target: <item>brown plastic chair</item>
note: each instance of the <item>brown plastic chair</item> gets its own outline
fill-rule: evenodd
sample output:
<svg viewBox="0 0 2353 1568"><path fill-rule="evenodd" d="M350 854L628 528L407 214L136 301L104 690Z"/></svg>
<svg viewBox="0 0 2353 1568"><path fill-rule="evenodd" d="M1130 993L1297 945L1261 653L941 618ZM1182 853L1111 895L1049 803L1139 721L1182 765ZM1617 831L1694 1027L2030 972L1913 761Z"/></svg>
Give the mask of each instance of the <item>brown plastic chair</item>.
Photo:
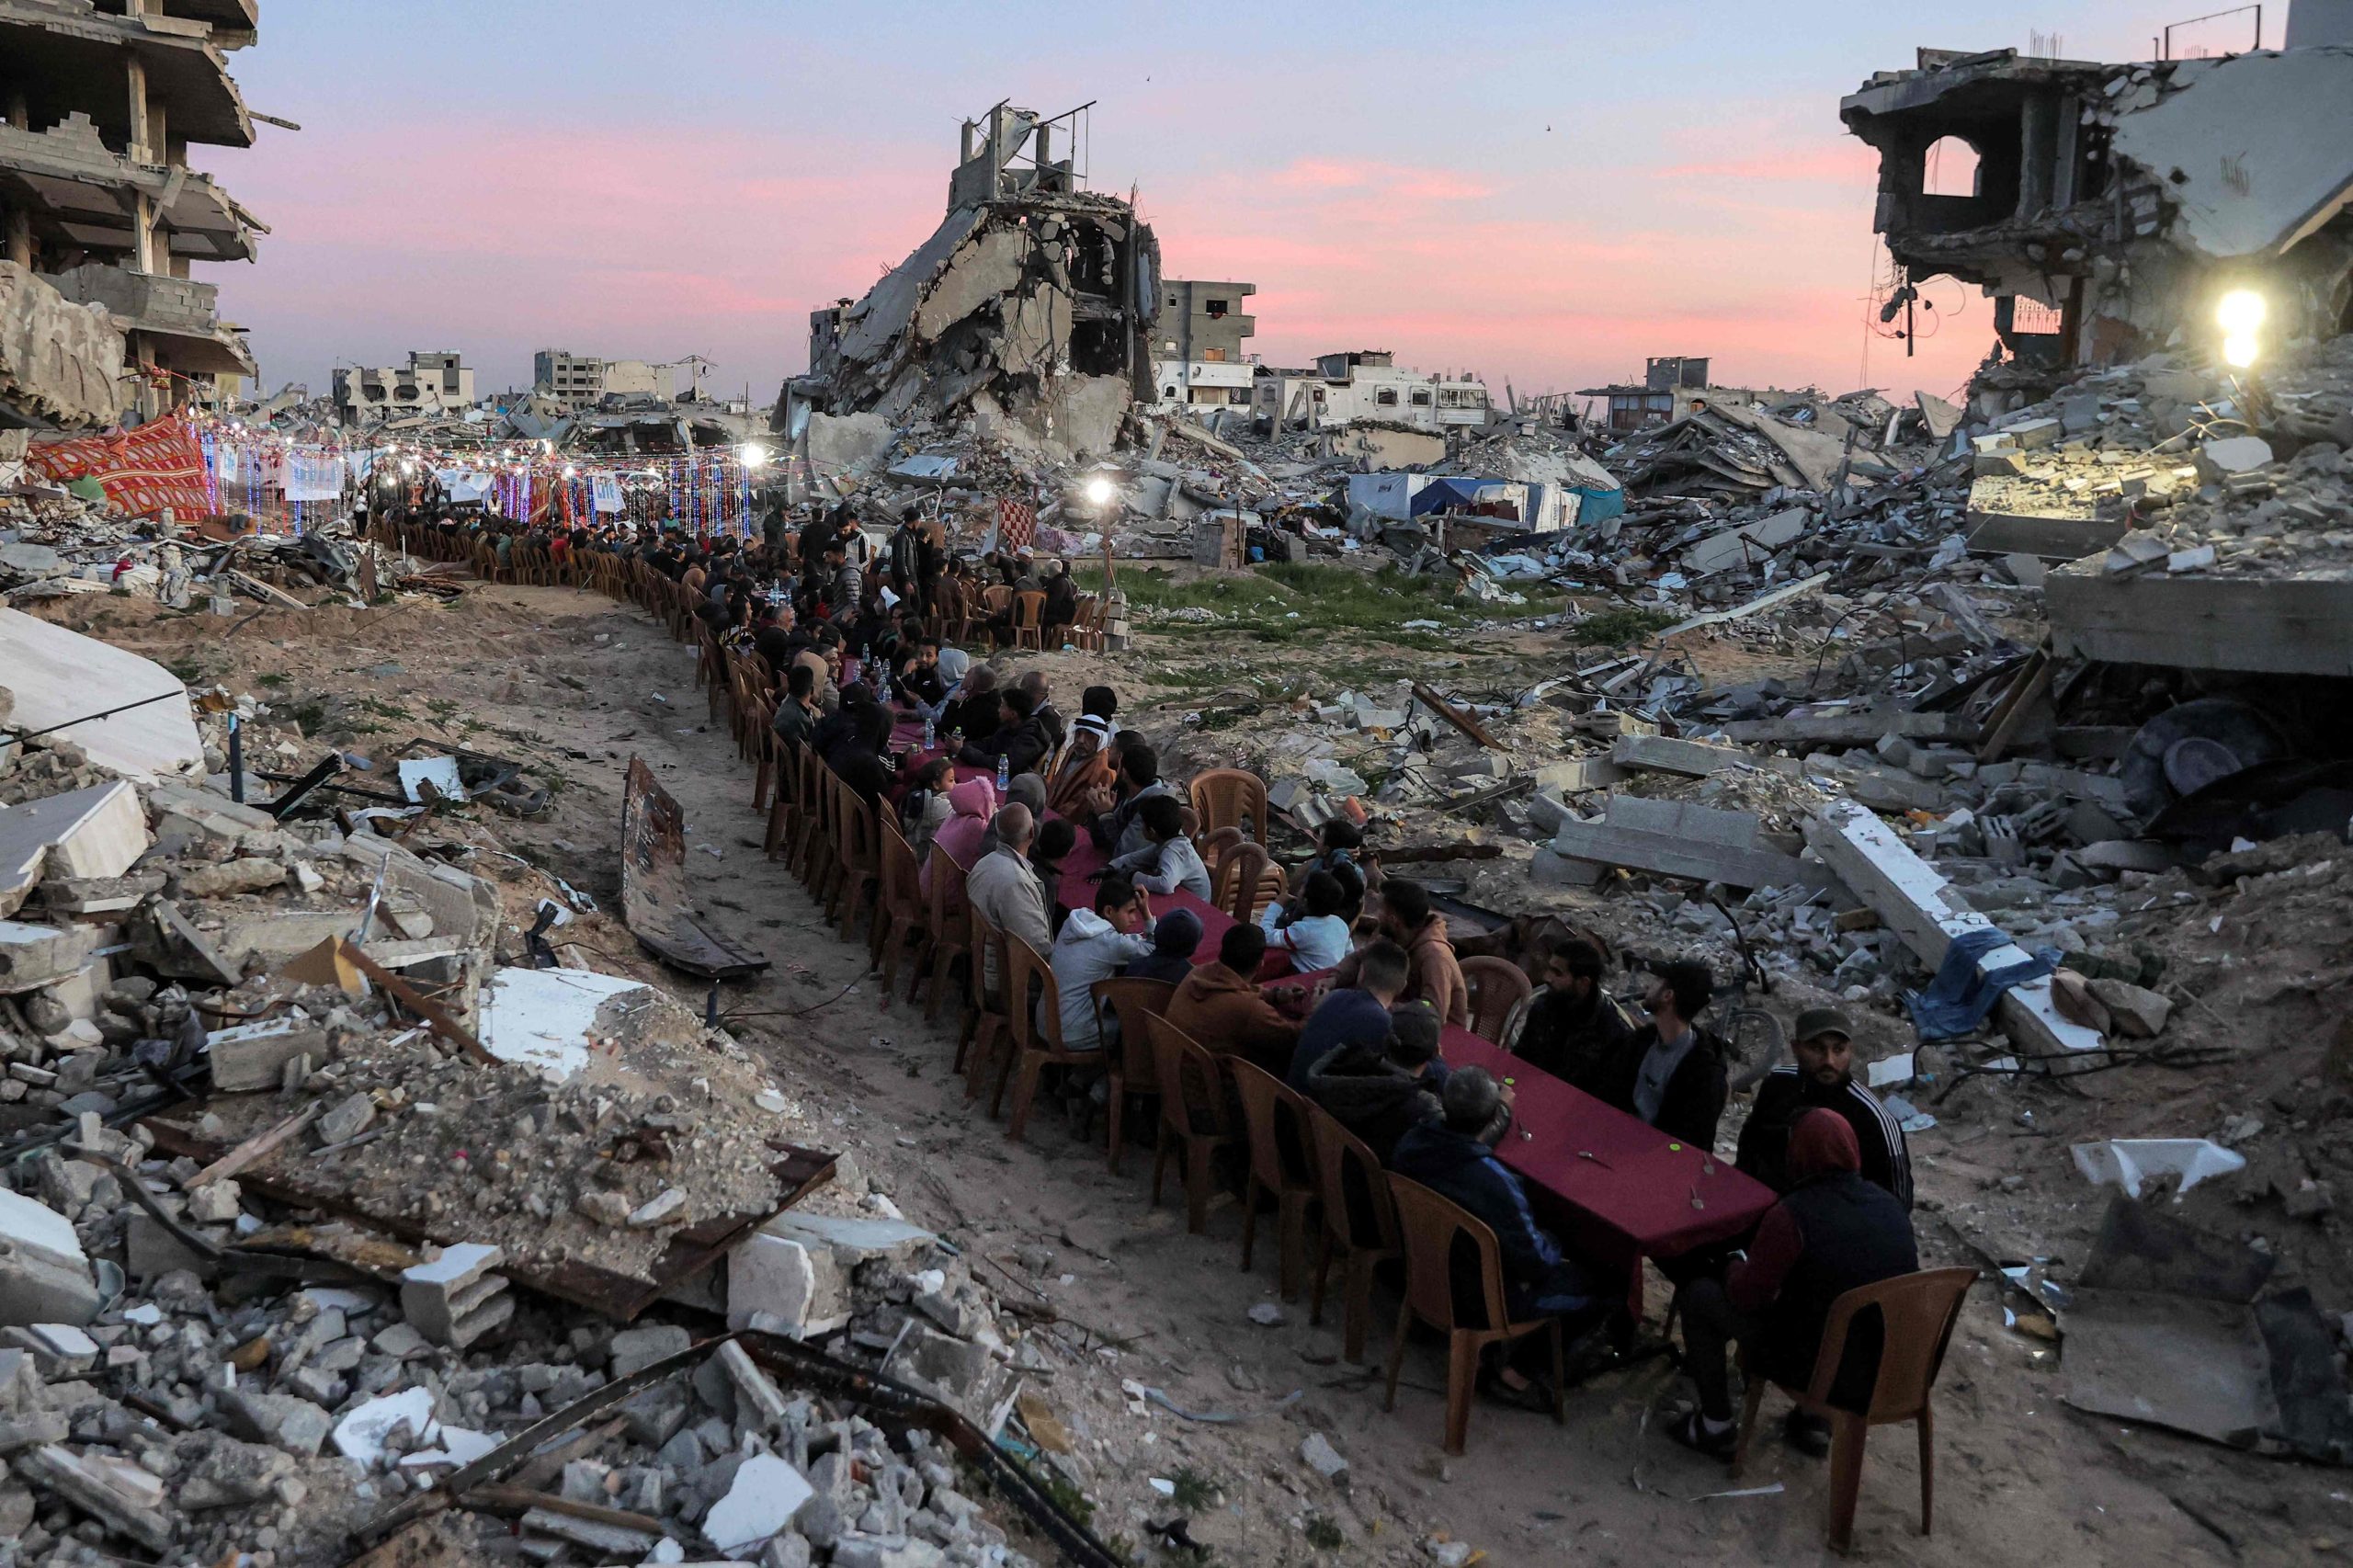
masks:
<svg viewBox="0 0 2353 1568"><path fill-rule="evenodd" d="M965 1099L975 1099L998 1040L1009 1036L1011 1023L1005 998L1009 993L1007 937L967 895L966 904L972 944L968 965L968 1013L954 1067L966 1075Z"/></svg>
<svg viewBox="0 0 2353 1568"><path fill-rule="evenodd" d="M1329 1114L1310 1102L1309 1124L1314 1148L1322 1219L1311 1296L1311 1324L1320 1324L1330 1267L1336 1248L1345 1255L1343 1281L1344 1358L1361 1364L1370 1324L1374 1270L1381 1263L1400 1257L1402 1249L1396 1207L1378 1153Z"/></svg>
<svg viewBox="0 0 2353 1568"><path fill-rule="evenodd" d="M1007 999L1017 1066L1010 1056L998 1080L995 1101L1002 1101L1008 1074L1014 1077L1013 1098L1007 1120L1006 1137L1017 1142L1023 1138L1042 1071L1047 1066L1089 1066L1101 1064L1100 1051L1072 1051L1063 1043L1059 983L1047 959L1025 939L1008 936L1006 948L1012 961L1012 982ZM1034 1005L1029 997L1033 982L1039 994ZM991 1115L997 1114L998 1105L993 1100Z"/></svg>
<svg viewBox="0 0 2353 1568"><path fill-rule="evenodd" d="M1108 1053L1107 1126L1108 1169L1117 1176L1123 1149L1125 1102L1131 1093L1158 1098L1159 1082L1145 1018L1164 1013L1176 987L1171 983L1144 978L1120 976L1096 982L1091 988L1099 1020L1108 1009L1118 1020L1118 1048Z"/></svg>
<svg viewBox="0 0 2353 1568"><path fill-rule="evenodd" d="M838 908L842 939L852 939L860 910L871 903L879 910L881 858L877 807L836 775L838 838L842 879L833 891L834 903L828 909Z"/></svg>
<svg viewBox="0 0 2353 1568"><path fill-rule="evenodd" d="M1082 595L1076 598L1074 608L1074 619L1065 633L1073 646L1083 651L1101 651L1102 636L1098 617L1099 598L1094 595Z"/></svg>
<svg viewBox="0 0 2353 1568"><path fill-rule="evenodd" d="M810 897L822 908L830 909L830 892L840 875L840 779L829 764L813 755L806 765L813 806L808 833L795 869Z"/></svg>
<svg viewBox="0 0 2353 1568"><path fill-rule="evenodd" d="M1224 859L1235 846L1246 840L1238 828L1227 826L1199 835L1196 843L1196 850L1210 876L1213 890L1218 883Z"/></svg>
<svg viewBox="0 0 2353 1568"><path fill-rule="evenodd" d="M1260 1195L1270 1197L1277 1202L1279 1232L1279 1288L1284 1301L1297 1300L1306 1267L1308 1213L1317 1196L1307 1101L1263 1068L1237 1058L1226 1063L1241 1104L1250 1158L1245 1184L1241 1267L1245 1273L1251 1267Z"/></svg>
<svg viewBox="0 0 2353 1568"><path fill-rule="evenodd" d="M926 968L930 982L926 1008L926 1022L936 1019L954 962L960 958L970 959L972 946L966 901L964 868L935 843L926 862L929 869L930 886L926 898L926 924L930 936Z"/></svg>
<svg viewBox="0 0 2353 1568"><path fill-rule="evenodd" d="M767 751L774 772L773 790L764 837L764 853L768 859L778 858L791 836L797 832L802 809L801 777L805 761L810 756L807 745L789 746L770 730Z"/></svg>
<svg viewBox="0 0 2353 1568"><path fill-rule="evenodd" d="M1450 1456L1463 1453L1480 1352L1487 1344L1512 1342L1540 1332L1549 1335L1556 1423L1565 1424L1563 1330L1557 1317L1512 1324L1508 1319L1499 1244L1491 1228L1457 1204L1424 1186L1392 1173L1388 1178L1397 1210L1406 1269L1406 1290L1388 1364L1384 1410L1392 1410L1412 1322L1417 1317L1449 1336L1449 1375L1444 1449ZM1459 1304L1455 1297L1453 1260L1457 1248L1467 1244L1475 1249L1479 1300Z"/></svg>
<svg viewBox="0 0 2353 1568"><path fill-rule="evenodd" d="M1532 983L1523 970L1506 959L1482 956L1464 959L1459 964L1467 988L1471 1031L1492 1042L1503 1044L1506 1023L1515 1008L1532 993Z"/></svg>
<svg viewBox="0 0 2353 1568"><path fill-rule="evenodd" d="M873 956L881 970L880 1006L889 1007L902 959L912 940L919 959L912 967L918 977L922 973L921 950L928 939L927 905L920 885L918 863L914 851L889 811L878 812L881 847L880 904L875 924Z"/></svg>
<svg viewBox="0 0 2353 1568"><path fill-rule="evenodd" d="M1931 1534L1933 1497L1933 1419L1931 1395L1961 1308L1976 1274L1972 1268L1958 1267L1911 1273L1844 1292L1830 1306L1809 1387L1802 1392L1783 1386L1802 1411L1828 1419L1833 1426L1827 1544L1843 1554L1850 1549L1868 1429L1872 1426L1910 1421L1916 1425L1919 1457L1922 1536ZM1852 1323L1859 1312L1876 1307L1883 1322L1882 1352L1869 1405L1859 1414L1829 1403ZM1768 1378L1747 1374L1744 1410L1732 1467L1734 1478L1739 1477L1759 1415ZM1745 1345L1742 1358L1745 1375L1751 1362Z"/></svg>
<svg viewBox="0 0 2353 1568"><path fill-rule="evenodd" d="M1280 874L1279 869L1273 865L1264 846L1245 840L1228 850L1212 882L1213 904L1242 924L1254 923L1266 893L1268 873Z"/></svg>
<svg viewBox="0 0 2353 1568"><path fill-rule="evenodd" d="M1026 648L1042 651L1042 608L1046 597L1042 591L1031 590L1014 594L1013 640L1016 649Z"/></svg>
<svg viewBox="0 0 2353 1568"><path fill-rule="evenodd" d="M1159 1205L1165 1168L1172 1156L1181 1159L1187 1199L1188 1234L1204 1232L1212 1176L1211 1162L1217 1151L1238 1142L1242 1136L1229 1106L1226 1078L1221 1060L1160 1015L1150 1015L1145 1019L1161 1090L1160 1129L1151 1193L1152 1206Z"/></svg>
<svg viewBox="0 0 2353 1568"><path fill-rule="evenodd" d="M1268 803L1266 781L1254 773L1240 768L1218 768L1195 775L1188 787L1190 802L1199 817L1201 831L1211 833L1226 826L1241 827L1246 837L1262 844L1267 841Z"/></svg>

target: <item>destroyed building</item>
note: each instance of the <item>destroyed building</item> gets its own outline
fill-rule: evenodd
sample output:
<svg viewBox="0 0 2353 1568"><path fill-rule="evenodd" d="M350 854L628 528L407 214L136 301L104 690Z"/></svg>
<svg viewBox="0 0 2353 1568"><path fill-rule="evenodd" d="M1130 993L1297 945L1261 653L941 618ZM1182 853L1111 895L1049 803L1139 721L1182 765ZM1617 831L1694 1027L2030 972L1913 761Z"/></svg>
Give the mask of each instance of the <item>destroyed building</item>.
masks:
<svg viewBox="0 0 2353 1568"><path fill-rule="evenodd" d="M1688 412L1684 395L1707 387L1711 361L1707 357L1674 356L1648 358L1643 383L1620 383L1579 390L1577 396L1608 399L1606 428L1613 434L1628 434L1650 425L1662 424Z"/></svg>
<svg viewBox="0 0 2353 1568"><path fill-rule="evenodd" d="M253 259L263 225L188 160L191 145L251 146L255 121L227 70L224 52L255 40L256 0L124 0L111 6L85 0L8 0L0 16L0 233L6 234L0 295L8 301L0 330L0 401L24 421L70 426L110 424L124 406L150 414L256 374L254 361L237 329L218 320L215 286L191 277L191 264ZM100 306L104 316L61 307Z"/></svg>
<svg viewBox="0 0 2353 1568"><path fill-rule="evenodd" d="M405 367L338 367L333 373L333 401L339 419L347 425L432 413L462 411L476 404L474 372L455 350L411 351Z"/></svg>
<svg viewBox="0 0 2353 1568"><path fill-rule="evenodd" d="M706 395L705 381L711 362L693 354L676 361L655 363L636 359L609 359L550 348L534 353L533 392L570 410L597 405L609 395L644 395L666 401L699 401Z"/></svg>
<svg viewBox="0 0 2353 1568"><path fill-rule="evenodd" d="M1491 419L1491 398L1485 384L1474 377L1429 374L1397 366L1390 351L1367 349L1320 355L1313 369L1262 370L1256 381L1255 408L1257 422L1270 429L1323 429L1362 423L1396 425L1427 431L1483 427Z"/></svg>
<svg viewBox="0 0 2353 1568"><path fill-rule="evenodd" d="M1169 280L1162 286L1160 309L1155 325L1154 377L1162 407L1173 410L1194 408L1205 415L1223 407L1250 407L1255 368L1247 362L1243 343L1255 333L1255 316L1241 312L1241 302L1257 290L1252 282Z"/></svg>
<svg viewBox="0 0 2353 1568"><path fill-rule="evenodd" d="M864 296L812 312L809 373L787 384L775 413L778 428L797 434L808 413L877 415L893 425L922 416L970 415L990 428L1017 427L1035 441L1068 453L1109 449L1132 403L1152 393L1153 324L1160 298L1158 242L1126 200L1086 191L1072 156L1082 109L1051 118L1001 103L962 128L962 157L950 180L948 213L932 235Z"/></svg>
<svg viewBox="0 0 2353 1568"><path fill-rule="evenodd" d="M2353 299L2353 47L2314 47L2125 65L2026 57L2010 49L1974 53L1921 49L1915 70L1880 73L1840 104L1846 126L1881 153L1875 225L1903 273L1887 312L1904 309L1919 282L1941 275L1981 286L1995 299L1994 325L2011 358L2043 369L2119 363L2216 333L2215 308L2226 290L2252 288L2267 301L2268 339L2325 338L2347 329Z"/></svg>

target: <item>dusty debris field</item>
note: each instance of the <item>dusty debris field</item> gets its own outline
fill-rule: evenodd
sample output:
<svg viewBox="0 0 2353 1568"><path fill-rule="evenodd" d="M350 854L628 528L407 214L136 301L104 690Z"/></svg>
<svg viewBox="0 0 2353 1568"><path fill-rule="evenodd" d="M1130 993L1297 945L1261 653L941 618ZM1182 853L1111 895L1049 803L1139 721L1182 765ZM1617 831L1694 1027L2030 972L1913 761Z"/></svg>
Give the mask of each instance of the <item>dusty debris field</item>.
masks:
<svg viewBox="0 0 2353 1568"><path fill-rule="evenodd" d="M1311 1328L1302 1301L1265 1328L1247 1311L1274 1298L1271 1260L1238 1274L1235 1214L1216 1210L1207 1237L1187 1237L1175 1208L1147 1208L1148 1150L1117 1177L1050 1117L1015 1147L948 1073L954 1038L864 977L864 951L837 940L785 869L758 854L748 772L706 720L689 652L633 609L574 589L477 586L457 605L414 601L381 610L266 611L224 637L222 622L135 601L85 601L63 619L207 684L256 694L312 737L358 751L423 734L517 758L558 793L547 817L500 824L506 846L603 901L615 898L622 768L641 756L685 808L699 911L719 930L771 956L768 973L725 994L733 1028L768 1064L828 1145L854 1156L851 1175L962 1249L1004 1299L1049 1305L1094 1356L1029 1384L1072 1433L1097 1532L1139 1543L1180 1512L1218 1563L1435 1562L1434 1540L1466 1543L1495 1563L1811 1561L1822 1555L1824 1467L1767 1440L1737 1495L1724 1471L1667 1444L1656 1418L1685 1389L1662 1360L1607 1374L1572 1394L1568 1427L1483 1403L1463 1460L1439 1454L1441 1361L1426 1346L1410 1354L1398 1412L1382 1414L1375 1370L1342 1363L1336 1313ZM1938 1393L1937 1532L1918 1539L1916 1465L1908 1431L1884 1430L1869 1450L1857 1550L1888 1562L2305 1562L2353 1551L2353 1489L2338 1471L2255 1458L2069 1411L2051 1344L2006 1328L1998 1299L1982 1287L1970 1298ZM2220 1104L2287 1121L2317 1114L2296 1100L2331 1023L2312 1009L2316 980L2347 962L2346 899L2254 891L2152 935L2211 985L2188 1029L2258 1033L2266 1050L2229 1070L2094 1075L2075 1090L1977 1081L1936 1108L1943 1125L1915 1139L1923 1265L1984 1264L1993 1256L2082 1256L2103 1200L2072 1171L2066 1145L2084 1135L2212 1131ZM1202 700L1192 641L1150 634L1124 655L1043 657L1058 687L1108 679L1129 699L1128 720L1176 739ZM2279 1213L2196 1193L2182 1211L2229 1235L2262 1234L2331 1298L2347 1267L2333 1214L2283 1235ZM1543 632L1524 630L1377 650L1381 662L1443 678L1491 663L1535 668L1563 653ZM1510 858L1480 867L1472 896L1492 907L1532 909L1596 896L1531 888ZM692 1006L702 999L639 955L614 921L585 924L597 967L658 982ZM1219 657L1291 682L1321 661L1281 642L1256 651L1226 643ZM1661 945L1674 938L1649 907L1621 898L1587 915L1614 933ZM1336 1481L1302 1461L1302 1442L1320 1433L1347 1462ZM1176 1407L1247 1417L1231 1425L1190 1422L1130 1391L1157 1388ZM1653 1280L1649 1330L1657 1333L1665 1290Z"/></svg>

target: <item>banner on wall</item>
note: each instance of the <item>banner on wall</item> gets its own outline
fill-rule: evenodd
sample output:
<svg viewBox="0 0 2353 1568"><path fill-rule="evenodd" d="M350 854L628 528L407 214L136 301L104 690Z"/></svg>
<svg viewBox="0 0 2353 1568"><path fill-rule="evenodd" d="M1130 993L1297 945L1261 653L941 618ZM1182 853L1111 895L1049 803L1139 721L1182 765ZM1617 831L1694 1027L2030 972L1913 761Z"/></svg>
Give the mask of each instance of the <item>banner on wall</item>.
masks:
<svg viewBox="0 0 2353 1568"><path fill-rule="evenodd" d="M607 472L594 474L592 481L593 507L598 513L619 513L626 509L618 475Z"/></svg>
<svg viewBox="0 0 2353 1568"><path fill-rule="evenodd" d="M295 448L289 451L285 470L285 499L290 502L303 503L337 500L342 493L344 467L340 454L333 449L317 448Z"/></svg>

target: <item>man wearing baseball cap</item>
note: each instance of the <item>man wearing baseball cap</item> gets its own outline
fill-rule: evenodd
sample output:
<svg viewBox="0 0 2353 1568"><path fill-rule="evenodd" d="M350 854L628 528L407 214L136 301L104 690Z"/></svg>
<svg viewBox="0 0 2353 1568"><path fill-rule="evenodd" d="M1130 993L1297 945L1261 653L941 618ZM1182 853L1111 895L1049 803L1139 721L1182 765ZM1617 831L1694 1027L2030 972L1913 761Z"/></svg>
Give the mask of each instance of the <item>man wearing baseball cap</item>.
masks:
<svg viewBox="0 0 2353 1568"><path fill-rule="evenodd" d="M1831 1109L1847 1122L1855 1136L1862 1177L1890 1193L1908 1210L1913 1205L1913 1184L1905 1137L1898 1121L1870 1090L1852 1077L1851 1026L1843 1010L1823 1006L1802 1011L1794 1024L1793 1063L1776 1066L1759 1085L1753 1111L1741 1134L1735 1162L1737 1168L1781 1193L1793 1186L1788 1169L1788 1147L1792 1128L1807 1110Z"/></svg>

